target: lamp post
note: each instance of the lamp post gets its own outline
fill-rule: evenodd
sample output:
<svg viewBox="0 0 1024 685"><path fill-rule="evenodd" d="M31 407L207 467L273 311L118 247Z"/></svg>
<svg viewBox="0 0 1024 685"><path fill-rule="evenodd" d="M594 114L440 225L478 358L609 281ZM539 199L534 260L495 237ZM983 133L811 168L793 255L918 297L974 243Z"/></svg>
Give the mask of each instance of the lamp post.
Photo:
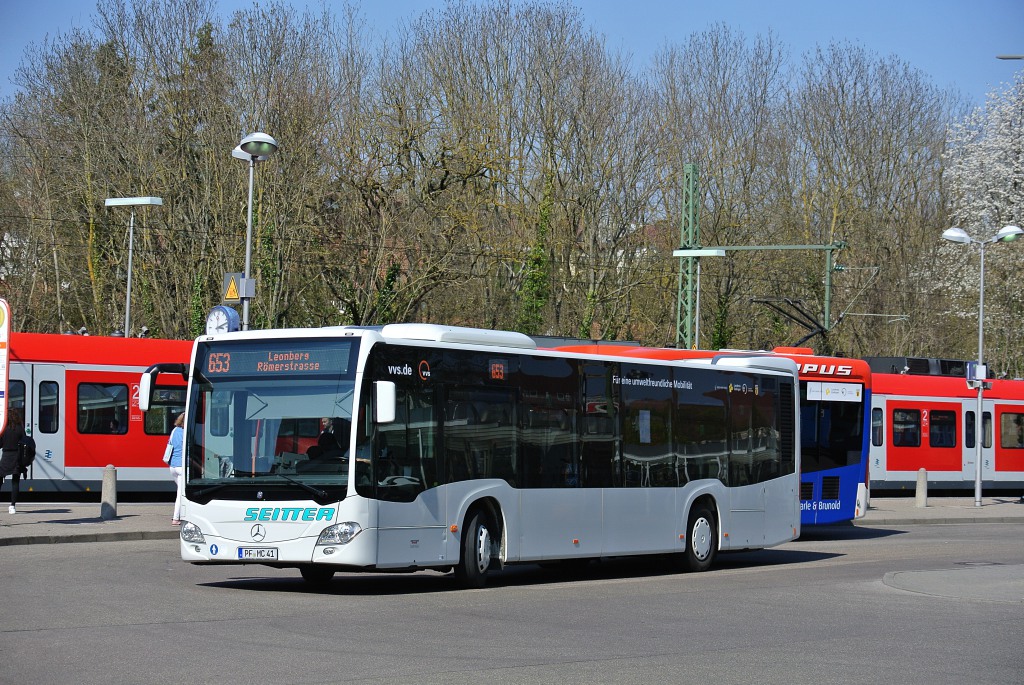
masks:
<svg viewBox="0 0 1024 685"><path fill-rule="evenodd" d="M253 201L254 169L257 162L266 161L278 148L277 140L267 134L259 132L255 132L243 138L240 143L232 152L232 157L249 161L249 177L245 260L243 278L240 287L240 296L242 300L242 330L249 330L249 312L250 300L255 296L255 282L250 278L251 266L252 219Z"/></svg>
<svg viewBox="0 0 1024 685"><path fill-rule="evenodd" d="M127 275L126 300L124 326L124 337L130 337L130 315L133 257L133 242L135 207L140 206L162 206L162 197L133 197L131 198L109 198L105 200L105 207L120 206L127 206L131 207L129 227L129 243Z"/></svg>
<svg viewBox="0 0 1024 685"><path fill-rule="evenodd" d="M694 321L694 331L692 345L695 349L699 348L700 276L700 257L725 257L725 250L721 248L698 248L696 249L681 249L673 251L673 256L681 258L695 258L696 262L696 290L694 302L695 306Z"/></svg>
<svg viewBox="0 0 1024 685"><path fill-rule="evenodd" d="M987 371L983 363L983 338L985 258L985 249L987 245L999 242L1009 242L1015 240L1024 230L1016 226L1009 225L1003 227L992 237L981 240L974 239L961 228L953 227L943 232L942 237L952 242L964 244L972 244L978 247L980 258L978 332L978 358L972 379L968 373L968 384L976 383L977 395L977 411L975 423L976 458L975 463L975 507L982 506L982 468L984 431L983 394Z"/></svg>
<svg viewBox="0 0 1024 685"><path fill-rule="evenodd" d="M231 157L249 162L249 206L246 218L246 266L239 289L242 300L242 331L249 331L249 300L256 296L256 282L251 279L250 274L252 267L253 221L253 177L257 162L264 162L278 150L278 142L265 133L256 132L248 135L242 139L238 146L231 151Z"/></svg>

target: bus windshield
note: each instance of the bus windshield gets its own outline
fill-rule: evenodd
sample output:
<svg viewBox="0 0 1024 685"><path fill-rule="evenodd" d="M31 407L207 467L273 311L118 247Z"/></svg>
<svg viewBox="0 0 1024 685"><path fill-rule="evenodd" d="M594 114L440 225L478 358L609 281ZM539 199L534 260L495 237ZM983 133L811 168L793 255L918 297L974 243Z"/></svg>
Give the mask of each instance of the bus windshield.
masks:
<svg viewBox="0 0 1024 685"><path fill-rule="evenodd" d="M808 473L859 464L863 460L866 447L864 429L864 403L845 398L841 393L835 393L828 399L813 392L813 383L801 381L802 400L801 405L801 456L802 472Z"/></svg>
<svg viewBox="0 0 1024 685"><path fill-rule="evenodd" d="M355 360L359 342L355 339L333 340L301 339L284 341L252 341L199 343L191 399L191 414L186 427L186 496L191 500L252 498L254 486L269 500L293 498L297 487L320 501L343 499L348 479L348 456L353 414Z"/></svg>

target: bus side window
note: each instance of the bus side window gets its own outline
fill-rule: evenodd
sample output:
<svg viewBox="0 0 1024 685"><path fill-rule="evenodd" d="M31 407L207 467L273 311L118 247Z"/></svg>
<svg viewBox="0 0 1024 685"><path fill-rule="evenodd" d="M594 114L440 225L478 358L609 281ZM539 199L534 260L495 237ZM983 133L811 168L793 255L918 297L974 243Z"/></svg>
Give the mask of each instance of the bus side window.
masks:
<svg viewBox="0 0 1024 685"><path fill-rule="evenodd" d="M409 502L426 489L435 485L437 481L435 451L436 422L433 410L433 394L430 390L415 392L398 387L395 422L376 426L375 446L373 458L373 479L378 497L383 500Z"/></svg>
<svg viewBox="0 0 1024 685"><path fill-rule="evenodd" d="M619 436L619 364L587 361L581 366L581 377L583 400L579 410L581 414L578 423L580 457L579 478L581 487L620 487L622 482Z"/></svg>

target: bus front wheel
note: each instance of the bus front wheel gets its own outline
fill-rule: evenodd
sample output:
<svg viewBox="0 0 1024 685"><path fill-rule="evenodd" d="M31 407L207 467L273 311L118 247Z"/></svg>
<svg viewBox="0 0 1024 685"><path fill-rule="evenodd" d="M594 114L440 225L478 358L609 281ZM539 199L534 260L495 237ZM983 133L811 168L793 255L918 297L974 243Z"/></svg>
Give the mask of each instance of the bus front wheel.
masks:
<svg viewBox="0 0 1024 685"><path fill-rule="evenodd" d="M699 504L692 509L689 516L687 530L687 545L684 555L686 568L691 571L705 571L710 568L715 557L717 549L717 523L714 513L707 505Z"/></svg>
<svg viewBox="0 0 1024 685"><path fill-rule="evenodd" d="M492 540L487 521L480 511L475 511L468 519L467 525L463 529L460 564L455 569L457 580L466 587L475 588L481 588L485 585L487 573L491 563L491 556Z"/></svg>

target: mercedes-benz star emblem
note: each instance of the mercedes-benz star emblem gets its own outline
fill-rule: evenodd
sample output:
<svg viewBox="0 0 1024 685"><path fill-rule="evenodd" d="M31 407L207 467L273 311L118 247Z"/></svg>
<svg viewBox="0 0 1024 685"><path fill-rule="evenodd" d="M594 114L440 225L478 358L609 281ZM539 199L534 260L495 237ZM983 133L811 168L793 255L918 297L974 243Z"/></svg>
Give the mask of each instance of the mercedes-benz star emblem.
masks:
<svg viewBox="0 0 1024 685"><path fill-rule="evenodd" d="M251 536L254 541L260 542L264 540L266 536L266 528L261 524L255 524L251 530Z"/></svg>

